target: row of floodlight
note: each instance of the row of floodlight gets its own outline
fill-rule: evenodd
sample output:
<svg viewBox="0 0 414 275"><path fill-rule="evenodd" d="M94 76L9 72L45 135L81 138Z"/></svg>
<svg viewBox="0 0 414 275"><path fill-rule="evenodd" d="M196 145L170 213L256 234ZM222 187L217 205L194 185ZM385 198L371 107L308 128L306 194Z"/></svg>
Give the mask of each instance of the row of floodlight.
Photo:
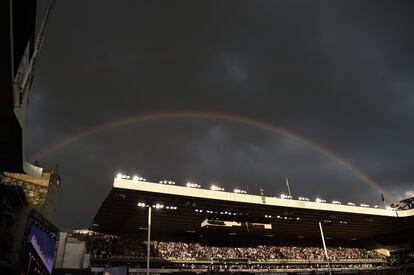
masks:
<svg viewBox="0 0 414 275"><path fill-rule="evenodd" d="M323 223L333 223L335 222L329 219L325 219L324 218ZM345 225L349 223L346 221L341 220L337 222L340 224L345 224Z"/></svg>
<svg viewBox="0 0 414 275"><path fill-rule="evenodd" d="M206 213L211 214L216 214L227 215L231 215L236 216L237 214L238 213L227 211L221 211L221 212L219 211L205 210ZM195 209L195 212L199 213L203 213L205 211L202 209Z"/></svg>
<svg viewBox="0 0 414 275"><path fill-rule="evenodd" d="M194 183L190 182L186 182L186 187L193 188L201 188L201 185ZM218 186L213 184L210 188L211 190L216 191L225 191L225 188L221 187ZM167 180L162 180L158 182L161 184L173 185L177 184L173 181ZM118 179L131 179L131 177L121 173L118 173L117 176ZM240 189L237 188L233 190L234 193L243 194L247 194L247 191ZM142 177L134 176L132 179L136 181L147 181L146 179Z"/></svg>
<svg viewBox="0 0 414 275"><path fill-rule="evenodd" d="M158 209L162 209L164 208L170 210L176 210L179 208L176 206L164 206L163 204L157 203L157 204L150 206L153 208ZM138 202L137 206L140 207L150 207L149 205L143 202Z"/></svg>
<svg viewBox="0 0 414 275"><path fill-rule="evenodd" d="M195 209L196 214L197 213L201 213L205 212L208 214L218 214L223 215L236 216L237 214L236 212L224 211L220 211L222 212L216 211L199 209ZM298 221L302 219L299 217L284 216L278 215L274 217L271 215L264 215L265 218L269 218L269 219L273 218L283 220L294 220ZM179 208L176 206L165 206L162 204L158 203L154 205L152 205L152 208L159 209L176 210ZM149 205L143 202L138 202L138 207L150 207ZM329 219L324 219L323 222L326 223L332 223L333 221ZM346 221L340 220L339 223L342 224L348 224L348 222Z"/></svg>
<svg viewBox="0 0 414 275"><path fill-rule="evenodd" d="M323 199L317 198L316 197L315 202L320 203L326 203L327 201Z"/></svg>
<svg viewBox="0 0 414 275"><path fill-rule="evenodd" d="M273 218L284 220L297 220L297 221L301 219L300 217L295 217L281 216L279 215ZM265 215L265 218L272 218L272 215Z"/></svg>
<svg viewBox="0 0 414 275"><path fill-rule="evenodd" d="M281 194L280 197L282 199L293 199L292 196ZM317 198L316 197L315 202L320 203L327 203L327 201L323 199L319 198ZM306 197L298 197L298 200L305 201L310 201L310 199ZM342 205L342 203L340 201L334 200L330 203L337 205ZM368 204L362 203L358 206L368 208L371 206ZM350 206L356 206L356 204L352 202L348 202L347 205ZM377 205L374 205L374 208L381 208ZM390 207L385 208L388 210L392 210L392 208Z"/></svg>
<svg viewBox="0 0 414 275"><path fill-rule="evenodd" d="M239 189L236 188L236 190L235 188L233 192L236 193L243 194L247 194L247 191Z"/></svg>
<svg viewBox="0 0 414 275"><path fill-rule="evenodd" d="M187 182L186 186L190 188L201 188L201 185L189 182Z"/></svg>
<svg viewBox="0 0 414 275"><path fill-rule="evenodd" d="M217 186L218 185L213 184L210 188L211 190L216 191L225 191L225 188ZM201 188L201 185L189 182L187 182L186 186L190 188ZM232 191L235 193L240 194L247 194L247 192L248 191L236 188Z"/></svg>
<svg viewBox="0 0 414 275"><path fill-rule="evenodd" d="M116 177L119 179L131 179L131 177L127 175L120 173L118 173ZM148 181L144 178L136 175L132 177L132 180L137 181Z"/></svg>
<svg viewBox="0 0 414 275"><path fill-rule="evenodd" d="M174 181L166 180L162 180L158 182L161 184L174 185L175 185L175 182Z"/></svg>
<svg viewBox="0 0 414 275"><path fill-rule="evenodd" d="M186 182L186 187L193 188L201 188L201 185L194 183L190 182ZM216 191L225 191L225 188L221 187L218 186L213 184L210 188L211 190ZM177 184L173 181L167 180L162 180L158 182L161 184L173 185ZM130 176L120 173L118 173L117 176L118 179L131 179ZM236 188L232 192L239 194L247 194L247 191ZM137 181L147 181L145 178L137 176L133 176L132 180ZM290 195L280 194L280 198L283 199L295 199ZM315 198L315 202L320 203L327 203L327 201L323 199L319 198ZM303 201L310 201L310 199L306 197L298 197L298 200ZM330 203L337 205L342 205L341 201L334 200ZM371 206L362 202L359 206L362 207L368 208ZM356 204L352 202L348 202L347 205L350 206L356 206ZM393 208L391 207L386 207L387 210L393 210ZM374 208L381 208L377 205L375 205Z"/></svg>
<svg viewBox="0 0 414 275"><path fill-rule="evenodd" d="M220 187L215 185L212 185L211 188L211 190L216 191L225 191L225 188Z"/></svg>
<svg viewBox="0 0 414 275"><path fill-rule="evenodd" d="M305 201L310 201L310 199L306 197L299 197L298 200Z"/></svg>

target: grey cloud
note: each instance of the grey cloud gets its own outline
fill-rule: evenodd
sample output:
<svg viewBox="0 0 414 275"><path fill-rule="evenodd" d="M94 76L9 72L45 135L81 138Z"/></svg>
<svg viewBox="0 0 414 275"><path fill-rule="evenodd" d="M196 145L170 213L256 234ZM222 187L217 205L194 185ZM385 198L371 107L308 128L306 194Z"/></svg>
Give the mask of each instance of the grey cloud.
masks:
<svg viewBox="0 0 414 275"><path fill-rule="evenodd" d="M366 1L357 2L333 1L225 1L125 1L115 4L110 1L57 1L35 73L28 114L29 156L33 156L56 142L105 122L128 116L154 112L187 111L218 112L245 116L288 129L332 151L371 176L389 192L400 196L413 189L413 99L412 95L414 62L412 28L414 20L411 14L413 1ZM87 225L111 185L112 177L119 170L157 180L167 178L182 182L193 180L207 185L214 180L228 188L239 185L255 193L263 185L269 194L276 195L283 191L284 177L288 176L297 195L320 196L331 199L377 202L380 193L337 162L305 144L272 132L239 123L209 119L188 118L150 121L108 129L56 150L38 161L50 168L59 162L63 183L58 211L60 215L59 225L70 228Z"/></svg>

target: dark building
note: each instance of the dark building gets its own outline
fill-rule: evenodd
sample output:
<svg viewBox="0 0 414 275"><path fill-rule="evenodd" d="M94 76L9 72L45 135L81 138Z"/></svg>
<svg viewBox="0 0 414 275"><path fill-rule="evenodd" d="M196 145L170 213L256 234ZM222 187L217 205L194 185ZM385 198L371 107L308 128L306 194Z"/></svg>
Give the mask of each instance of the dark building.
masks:
<svg viewBox="0 0 414 275"><path fill-rule="evenodd" d="M6 274L10 275L19 274L51 274L44 265L39 255L33 247L33 236L41 236L52 245L49 253L52 260L55 255L55 248L53 245L57 242L58 234L58 228L48 221L38 210L39 208L34 205L26 195L24 186L12 184L8 181L5 181L4 177L0 177L0 274Z"/></svg>
<svg viewBox="0 0 414 275"><path fill-rule="evenodd" d="M40 48L42 35L36 34L36 20L37 0L7 0L0 2L0 27L2 38L0 70L0 274L51 274L53 266L58 235L58 229L52 224L60 178L56 171L49 173L43 173L43 169L28 163L25 159L25 120L29 94L32 78L32 73L36 58L36 52ZM42 34L46 21L45 19L39 33Z"/></svg>
<svg viewBox="0 0 414 275"><path fill-rule="evenodd" d="M25 112L27 101L27 94L30 87L32 59L35 41L36 11L37 1L13 0L13 1L0 1L0 26L2 37L2 43L3 47L0 53L2 62L0 64L0 86L1 84L0 100L0 171L17 172L24 172L24 128Z"/></svg>

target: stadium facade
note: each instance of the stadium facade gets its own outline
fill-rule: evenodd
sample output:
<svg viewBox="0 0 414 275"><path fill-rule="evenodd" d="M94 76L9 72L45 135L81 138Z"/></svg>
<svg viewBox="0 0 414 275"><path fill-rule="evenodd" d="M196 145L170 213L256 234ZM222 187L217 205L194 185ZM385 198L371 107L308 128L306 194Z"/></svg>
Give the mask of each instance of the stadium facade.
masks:
<svg viewBox="0 0 414 275"><path fill-rule="evenodd" d="M214 231L217 227L221 231L225 230L252 234L258 232L259 235L271 235L275 238L293 239L302 238L313 240L320 240L319 222L323 223L327 238L338 241L349 242L356 241L378 245L413 240L414 224L414 209L401 210L397 209L386 209L313 202L230 192L226 192L172 185L122 179L116 178L110 193L103 203L96 215L93 224L99 225L99 232L118 235L135 234L137 228L146 227L146 220L147 212L137 205L142 202L147 206L153 206L162 205L163 207L152 212L154 217L152 230L155 235L176 237L184 235L188 232L207 232ZM224 227L207 223L214 220L230 223ZM177 207L172 211L168 206Z"/></svg>
<svg viewBox="0 0 414 275"><path fill-rule="evenodd" d="M395 263L394 251L412 251L414 224L414 209L386 209L345 205L336 203L317 202L265 196L188 187L176 185L172 182L158 183L115 177L112 189L97 212L87 236L92 271L100 275L104 267L124 265L130 267L130 274L138 274L146 272L147 255L145 245L150 234L150 269L151 273L188 272L217 272L217 266L223 272L264 273L284 273L308 274L312 272L328 273L330 268L333 273L357 272L381 274L397 274L403 270L412 270L412 253L406 264ZM323 229L329 262L322 252L321 234L319 223Z"/></svg>

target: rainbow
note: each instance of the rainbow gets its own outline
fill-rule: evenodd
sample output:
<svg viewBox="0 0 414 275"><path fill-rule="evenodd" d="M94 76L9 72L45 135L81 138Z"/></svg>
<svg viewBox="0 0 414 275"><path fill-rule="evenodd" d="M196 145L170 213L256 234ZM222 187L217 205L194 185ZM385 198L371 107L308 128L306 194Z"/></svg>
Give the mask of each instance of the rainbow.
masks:
<svg viewBox="0 0 414 275"><path fill-rule="evenodd" d="M152 120L156 120L176 118L188 118L211 119L225 121L242 124L253 127L264 129L272 132L300 142L311 147L320 153L332 159L371 186L388 197L393 199L393 196L387 192L371 177L359 169L352 163L342 158L336 153L302 136L287 129L262 121L242 116L223 113L211 112L175 112L163 112L139 114L108 121L104 123L95 126L86 130L81 131L65 138L49 146L29 159L34 160L38 160L43 158L47 155L60 149L72 143L74 143L84 138L106 130L139 122L146 122Z"/></svg>

